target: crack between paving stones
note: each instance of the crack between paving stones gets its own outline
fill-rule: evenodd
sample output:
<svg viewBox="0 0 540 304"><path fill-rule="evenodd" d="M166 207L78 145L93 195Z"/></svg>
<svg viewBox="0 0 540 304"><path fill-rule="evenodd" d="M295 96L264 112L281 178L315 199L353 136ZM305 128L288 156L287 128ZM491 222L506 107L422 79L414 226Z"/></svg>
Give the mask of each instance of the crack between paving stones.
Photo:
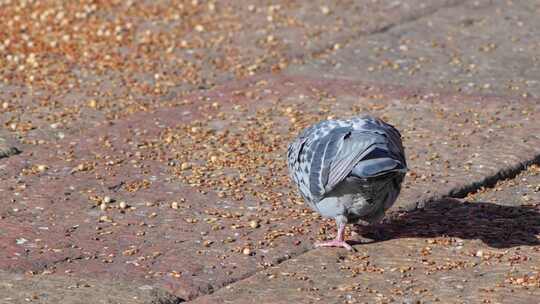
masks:
<svg viewBox="0 0 540 304"><path fill-rule="evenodd" d="M237 282L242 281L251 277L262 271L263 270L248 272L243 275L233 279L224 282L218 286L209 286L208 292L202 293L191 299L187 302L190 302L202 296L210 295L216 292L221 289L225 288ZM312 250L311 248L304 248L298 252L297 252L292 255L288 254L275 258L271 262L272 267L276 266L291 259L298 257Z"/></svg>
<svg viewBox="0 0 540 304"><path fill-rule="evenodd" d="M51 269L61 264L68 263L79 260L82 260L86 257L82 255L78 255L76 256L70 256L62 258L58 260L52 261L48 263L46 263L39 268L39 271L45 270L46 269L51 268Z"/></svg>
<svg viewBox="0 0 540 304"><path fill-rule="evenodd" d="M458 198L465 198L468 194L476 192L482 188L492 188L500 181L506 180L514 178L522 172L526 170L529 166L534 165L540 165L540 154L537 154L532 158L528 160L520 162L518 164L504 168L500 170L494 174L484 177L481 181L475 182L461 186L459 186L451 190L447 197Z"/></svg>

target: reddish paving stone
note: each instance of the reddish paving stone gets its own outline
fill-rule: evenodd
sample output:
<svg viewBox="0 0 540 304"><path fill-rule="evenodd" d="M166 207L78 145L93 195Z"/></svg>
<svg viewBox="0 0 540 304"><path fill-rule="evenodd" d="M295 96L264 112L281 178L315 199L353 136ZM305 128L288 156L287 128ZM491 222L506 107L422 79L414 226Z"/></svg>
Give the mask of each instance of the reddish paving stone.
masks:
<svg viewBox="0 0 540 304"><path fill-rule="evenodd" d="M488 94L540 98L540 63L538 54L540 31L540 20L536 17L540 9L540 4L536 1L478 0L439 10L434 13L410 22L398 25L382 33L359 37L344 45L337 51L319 56L300 65L293 65L286 71L292 74L311 75L316 74L331 78L343 78L374 83L395 84L428 88L432 90L460 92L472 94Z"/></svg>
<svg viewBox="0 0 540 304"><path fill-rule="evenodd" d="M493 97L442 95L430 92L412 91L397 87L375 88L362 83L276 76L262 76L243 82L223 86L204 95L193 95L179 106L134 115L130 118L83 131L81 135L67 137L51 146L39 146L3 160L0 216L1 242L5 247L0 262L3 269L40 275L54 274L131 282L165 288L184 300L210 292L309 250L313 241L332 231L333 223L321 220L306 207L291 186L285 171L285 152L287 143L303 126L328 116L349 116L363 111L381 115L402 130L411 168L399 206L409 206L433 196L442 195L455 188L532 157L538 144L537 105ZM100 210L99 203L107 195L115 200ZM124 200L129 207L123 210L119 204ZM172 202L177 202L178 209L171 208Z"/></svg>

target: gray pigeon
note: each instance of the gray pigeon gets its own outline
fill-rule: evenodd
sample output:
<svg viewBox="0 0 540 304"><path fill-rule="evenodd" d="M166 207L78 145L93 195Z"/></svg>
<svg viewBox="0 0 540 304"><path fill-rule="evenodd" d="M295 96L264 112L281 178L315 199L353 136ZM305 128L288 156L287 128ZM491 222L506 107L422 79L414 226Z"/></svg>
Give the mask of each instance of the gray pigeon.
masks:
<svg viewBox="0 0 540 304"><path fill-rule="evenodd" d="M407 165L399 131L381 120L370 116L363 116L345 120L331 120L323 121L304 130L288 147L288 167L291 179L295 182L302 196L311 208L325 217L335 219L338 229L336 238L331 241L315 244L316 247L343 247L352 251L351 246L344 241L344 229L346 224L360 221L375 223L382 219L386 210L392 206L397 198L407 169Z"/></svg>

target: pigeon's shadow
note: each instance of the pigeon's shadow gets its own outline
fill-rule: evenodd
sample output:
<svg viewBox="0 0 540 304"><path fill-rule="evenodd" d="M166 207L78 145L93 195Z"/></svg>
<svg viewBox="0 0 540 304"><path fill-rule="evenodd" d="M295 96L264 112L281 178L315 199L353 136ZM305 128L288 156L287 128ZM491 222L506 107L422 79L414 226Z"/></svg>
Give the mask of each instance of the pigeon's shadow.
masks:
<svg viewBox="0 0 540 304"><path fill-rule="evenodd" d="M487 202L462 202L458 200L447 198L429 203L422 209L400 213L390 217L382 223L374 226L361 228L365 236L376 234L377 230L383 230L386 239L405 238L430 238L444 236L465 239L479 239L489 246L496 248L506 248L525 245L540 245L540 204L521 206L505 206Z"/></svg>

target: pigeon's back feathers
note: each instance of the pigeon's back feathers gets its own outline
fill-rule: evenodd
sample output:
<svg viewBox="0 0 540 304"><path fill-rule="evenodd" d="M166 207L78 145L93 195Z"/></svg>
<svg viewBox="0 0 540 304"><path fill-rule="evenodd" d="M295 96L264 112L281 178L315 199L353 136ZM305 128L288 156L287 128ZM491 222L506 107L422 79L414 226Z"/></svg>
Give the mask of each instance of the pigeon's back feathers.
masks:
<svg viewBox="0 0 540 304"><path fill-rule="evenodd" d="M314 207L328 193L347 177L352 175L361 178L372 178L392 172L404 172L407 167L400 134L395 128L378 119L368 116L344 120L330 120L321 122L304 130L288 147L288 166L291 177L298 186L303 197Z"/></svg>

